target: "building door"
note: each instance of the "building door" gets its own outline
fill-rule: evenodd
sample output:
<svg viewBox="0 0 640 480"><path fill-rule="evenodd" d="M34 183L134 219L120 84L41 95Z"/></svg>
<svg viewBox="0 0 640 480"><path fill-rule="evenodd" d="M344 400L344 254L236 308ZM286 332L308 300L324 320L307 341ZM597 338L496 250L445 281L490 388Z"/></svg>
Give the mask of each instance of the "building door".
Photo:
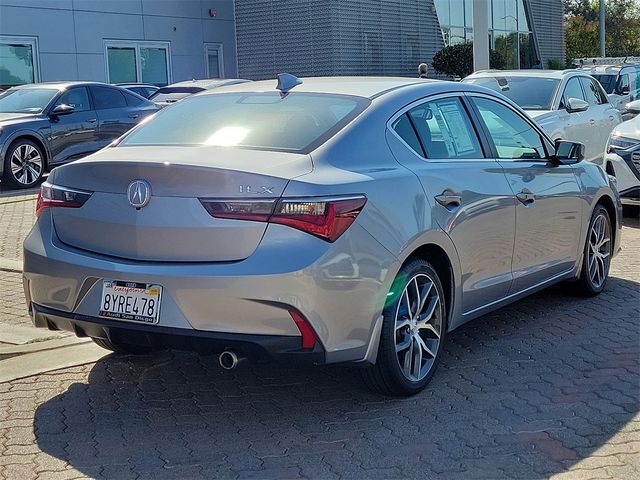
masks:
<svg viewBox="0 0 640 480"><path fill-rule="evenodd" d="M207 44L205 47L205 56L206 78L224 78L223 51L222 53L223 48L222 44Z"/></svg>

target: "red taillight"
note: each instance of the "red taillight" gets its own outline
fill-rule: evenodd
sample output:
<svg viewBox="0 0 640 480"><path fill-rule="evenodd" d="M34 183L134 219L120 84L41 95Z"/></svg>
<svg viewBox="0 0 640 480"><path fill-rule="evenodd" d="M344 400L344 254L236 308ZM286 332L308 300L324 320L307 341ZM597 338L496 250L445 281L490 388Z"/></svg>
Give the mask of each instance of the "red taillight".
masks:
<svg viewBox="0 0 640 480"><path fill-rule="evenodd" d="M290 199L286 198L278 200L273 199L267 200L201 200L204 207L213 217L220 218L259 221L286 225L306 232L319 237L330 242L337 240L349 227L363 208L367 200L365 196L357 196L322 198L314 197Z"/></svg>
<svg viewBox="0 0 640 480"><path fill-rule="evenodd" d="M302 349L313 349L317 342L316 336L314 331L306 319L302 314L295 310L290 310L289 312L292 318L295 323L301 334L302 342Z"/></svg>
<svg viewBox="0 0 640 480"><path fill-rule="evenodd" d="M92 192L81 191L53 185L47 182L42 184L38 195L35 214L39 216L43 209L54 207L79 208L90 198Z"/></svg>

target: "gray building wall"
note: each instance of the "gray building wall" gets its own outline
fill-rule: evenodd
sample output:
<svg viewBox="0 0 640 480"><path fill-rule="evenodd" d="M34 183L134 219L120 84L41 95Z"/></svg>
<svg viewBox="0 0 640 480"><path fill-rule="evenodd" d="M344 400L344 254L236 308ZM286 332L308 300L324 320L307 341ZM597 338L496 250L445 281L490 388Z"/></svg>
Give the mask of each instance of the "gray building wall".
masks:
<svg viewBox="0 0 640 480"><path fill-rule="evenodd" d="M529 4L530 19L533 24L533 28L537 41L543 67L546 68L549 59L556 59L560 61L564 64L565 58L565 38L563 22L564 14L562 0L528 0Z"/></svg>
<svg viewBox="0 0 640 480"><path fill-rule="evenodd" d="M236 29L238 48L239 75L244 78L259 79L271 78L284 71L303 76L326 75L386 75L417 76L417 65L422 62L430 62L434 53L443 47L442 35L439 28L433 0L236 0Z"/></svg>
<svg viewBox="0 0 640 480"><path fill-rule="evenodd" d="M203 78L205 74L205 43L223 43L224 75L229 78L237 77L237 68L233 0L181 0L177 1L157 0L0 0L0 36L29 36L38 38L40 80L45 81L82 79L86 80L107 81L107 73L104 40L137 40L170 42L171 68L170 80L177 81L193 78ZM216 8L216 17L211 17L209 13L210 8Z"/></svg>

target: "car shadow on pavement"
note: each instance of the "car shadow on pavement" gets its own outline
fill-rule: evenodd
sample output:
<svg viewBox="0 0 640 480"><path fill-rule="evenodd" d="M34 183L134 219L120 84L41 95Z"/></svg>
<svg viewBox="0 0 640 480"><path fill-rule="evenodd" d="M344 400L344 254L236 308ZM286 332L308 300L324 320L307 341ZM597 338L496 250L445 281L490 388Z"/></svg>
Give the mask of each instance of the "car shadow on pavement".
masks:
<svg viewBox="0 0 640 480"><path fill-rule="evenodd" d="M276 365L245 364L231 372L221 371L214 357L178 352L160 352L145 356L106 357L92 367L87 383L75 383L37 409L34 426L39 448L91 477L122 478L335 478L342 476L357 478L543 478L575 466L600 448L609 456L591 457L584 468L625 468L624 456L634 454L625 442L607 443L614 435L624 435L625 426L638 412L639 375L640 283L611 277L604 293L595 299L579 299L566 295L562 284L463 326L449 335L440 367L426 391L408 399L382 397L367 391L360 380L357 369L339 366L318 368ZM630 478L623 470L608 470L613 477Z"/></svg>

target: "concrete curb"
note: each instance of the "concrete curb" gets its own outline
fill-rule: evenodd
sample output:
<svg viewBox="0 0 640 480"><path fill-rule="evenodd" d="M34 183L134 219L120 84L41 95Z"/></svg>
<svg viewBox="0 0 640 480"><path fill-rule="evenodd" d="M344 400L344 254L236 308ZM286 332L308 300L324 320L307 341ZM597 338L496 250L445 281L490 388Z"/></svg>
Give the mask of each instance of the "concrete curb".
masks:
<svg viewBox="0 0 640 480"><path fill-rule="evenodd" d="M13 273L22 273L23 269L23 261L19 260L4 258L0 257L0 271L3 271Z"/></svg>

